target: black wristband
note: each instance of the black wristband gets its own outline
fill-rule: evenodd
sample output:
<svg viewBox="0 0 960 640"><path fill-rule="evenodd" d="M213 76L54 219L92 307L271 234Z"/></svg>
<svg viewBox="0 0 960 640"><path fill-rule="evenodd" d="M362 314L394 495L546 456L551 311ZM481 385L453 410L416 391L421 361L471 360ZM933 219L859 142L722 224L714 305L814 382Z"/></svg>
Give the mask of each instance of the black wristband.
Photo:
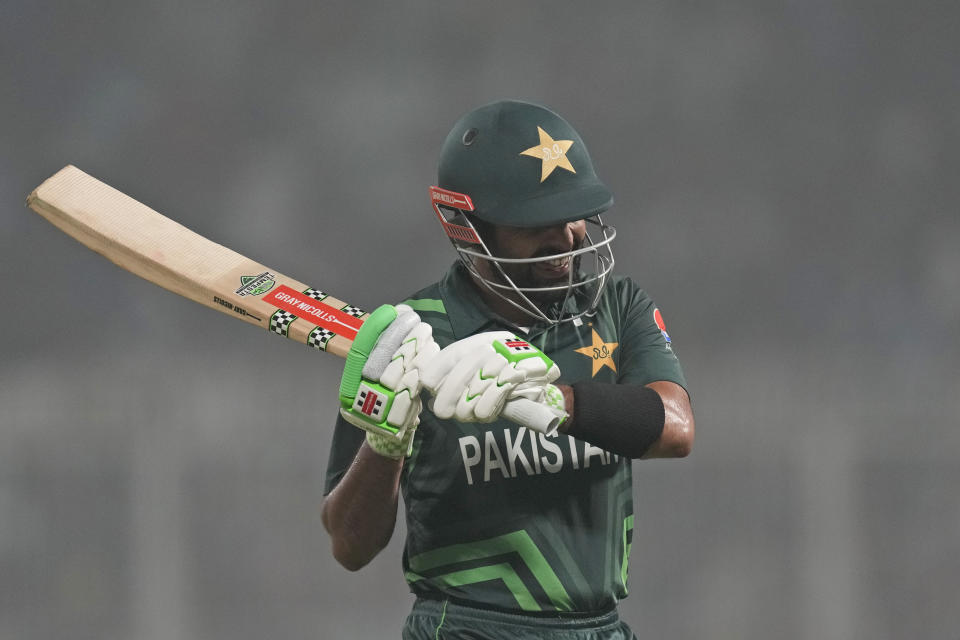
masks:
<svg viewBox="0 0 960 640"><path fill-rule="evenodd" d="M638 385L625 385L591 382L580 382L573 385L574 395L574 418L567 433L610 452L630 458L640 458L660 437L664 429L665 413L663 403L658 393L650 388Z"/></svg>

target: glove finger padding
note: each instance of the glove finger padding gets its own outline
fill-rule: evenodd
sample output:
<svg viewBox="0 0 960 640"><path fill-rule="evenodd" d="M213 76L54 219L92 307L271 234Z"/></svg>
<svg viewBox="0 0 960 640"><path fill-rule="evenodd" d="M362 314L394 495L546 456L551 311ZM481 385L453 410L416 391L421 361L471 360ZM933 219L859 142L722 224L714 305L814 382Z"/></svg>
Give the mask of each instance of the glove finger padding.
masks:
<svg viewBox="0 0 960 640"><path fill-rule="evenodd" d="M406 336L404 341L392 354L392 358L379 377L379 381L385 386L398 391L410 388L412 394L419 394L422 387L420 379L420 368L431 360L440 350L439 346L433 341L431 326L420 321Z"/></svg>
<svg viewBox="0 0 960 640"><path fill-rule="evenodd" d="M454 417L462 421L488 421L492 419L489 411L473 415L480 398L494 396L505 396L516 383L501 382L501 372L509 363L489 345L481 345L461 359L440 386L434 404L434 410L438 417L447 418ZM491 404L489 399L485 406Z"/></svg>
<svg viewBox="0 0 960 640"><path fill-rule="evenodd" d="M435 393L443 380L463 357L484 345L489 345L493 339L506 339L513 336L512 332L496 331L477 334L450 344L439 352L435 357L431 359L428 365L421 367L421 380L425 388Z"/></svg>
<svg viewBox="0 0 960 640"><path fill-rule="evenodd" d="M509 332L492 332L488 334L478 334L446 346L421 372L421 383L434 394L431 406L435 414L442 419L452 418L456 412L456 407L460 397L472 382L478 384L479 373L486 359L495 353L489 343L493 334L509 336Z"/></svg>
<svg viewBox="0 0 960 640"><path fill-rule="evenodd" d="M477 421L484 422L494 421L501 413L508 397L511 397L516 385L515 383L501 385L497 384L491 384L486 391L476 398L469 410L471 410ZM458 415L470 416L467 412L468 407L462 407L458 406ZM466 420L466 417L460 419Z"/></svg>
<svg viewBox="0 0 960 640"><path fill-rule="evenodd" d="M422 371L421 382L435 395L430 404L432 411L441 419L454 418L462 422L489 422L498 418L509 400L522 397L538 402L544 401L544 387L560 375L559 368L539 350L509 332L498 331L478 334L450 345L441 351Z"/></svg>

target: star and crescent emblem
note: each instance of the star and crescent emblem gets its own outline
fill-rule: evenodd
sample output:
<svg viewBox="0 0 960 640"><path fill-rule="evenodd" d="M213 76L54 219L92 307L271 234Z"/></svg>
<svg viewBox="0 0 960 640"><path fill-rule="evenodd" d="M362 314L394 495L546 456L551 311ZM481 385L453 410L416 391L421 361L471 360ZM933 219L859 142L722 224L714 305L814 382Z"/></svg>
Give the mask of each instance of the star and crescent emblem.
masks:
<svg viewBox="0 0 960 640"><path fill-rule="evenodd" d="M604 342L595 329L591 329L592 333L592 344L575 350L576 352L587 356L592 359L592 373L591 377L595 377L598 372L605 366L616 372L616 366L613 357L613 353L617 348L619 343L615 342Z"/></svg>
<svg viewBox="0 0 960 640"><path fill-rule="evenodd" d="M528 156L541 159L541 184L558 166L573 173L577 173L565 154L575 142L571 140L555 140L543 129L538 126L539 144L522 151L520 155Z"/></svg>

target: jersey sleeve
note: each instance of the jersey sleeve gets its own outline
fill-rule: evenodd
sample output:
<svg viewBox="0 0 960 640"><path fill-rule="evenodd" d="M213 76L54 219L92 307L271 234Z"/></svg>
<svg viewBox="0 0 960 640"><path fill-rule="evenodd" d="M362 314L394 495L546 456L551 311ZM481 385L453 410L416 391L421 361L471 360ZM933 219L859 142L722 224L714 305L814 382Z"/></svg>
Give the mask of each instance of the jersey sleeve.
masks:
<svg viewBox="0 0 960 640"><path fill-rule="evenodd" d="M334 430L325 479L324 496L328 495L338 484L355 458L359 449L365 439L365 431L354 426L344 420L338 413Z"/></svg>
<svg viewBox="0 0 960 640"><path fill-rule="evenodd" d="M662 315L652 299L629 278L618 283L621 287L619 294L622 306L621 347L619 384L645 384L661 380L673 382L687 389L687 383L679 361L673 350L672 343L665 326Z"/></svg>

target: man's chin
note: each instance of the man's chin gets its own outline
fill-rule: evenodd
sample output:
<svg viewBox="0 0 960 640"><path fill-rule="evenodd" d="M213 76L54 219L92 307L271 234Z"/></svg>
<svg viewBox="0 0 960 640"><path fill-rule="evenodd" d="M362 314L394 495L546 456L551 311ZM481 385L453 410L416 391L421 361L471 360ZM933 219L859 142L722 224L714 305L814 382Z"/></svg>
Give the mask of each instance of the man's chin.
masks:
<svg viewBox="0 0 960 640"><path fill-rule="evenodd" d="M562 302L567 296L568 292L566 288L561 290L540 292L536 293L531 292L527 293L527 297L533 302L539 306L548 306L552 304Z"/></svg>

